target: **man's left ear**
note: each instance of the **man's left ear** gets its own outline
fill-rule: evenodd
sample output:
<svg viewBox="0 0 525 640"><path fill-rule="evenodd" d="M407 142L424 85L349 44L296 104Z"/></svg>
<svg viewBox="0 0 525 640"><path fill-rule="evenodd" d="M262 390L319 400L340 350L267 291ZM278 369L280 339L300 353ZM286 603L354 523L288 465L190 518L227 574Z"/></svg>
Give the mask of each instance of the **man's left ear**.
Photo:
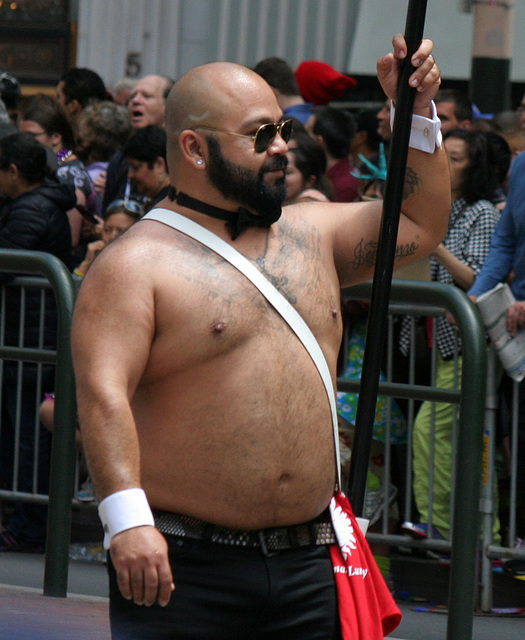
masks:
<svg viewBox="0 0 525 640"><path fill-rule="evenodd" d="M205 166L205 159L201 136L197 132L188 129L182 132L179 137L179 146L184 157L190 164L201 168Z"/></svg>

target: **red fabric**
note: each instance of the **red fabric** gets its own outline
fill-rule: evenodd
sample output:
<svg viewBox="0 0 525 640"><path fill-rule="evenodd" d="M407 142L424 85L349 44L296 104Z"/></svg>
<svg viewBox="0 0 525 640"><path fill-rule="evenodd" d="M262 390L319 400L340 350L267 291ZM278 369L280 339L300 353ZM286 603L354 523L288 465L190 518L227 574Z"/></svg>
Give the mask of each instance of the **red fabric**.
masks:
<svg viewBox="0 0 525 640"><path fill-rule="evenodd" d="M341 550L339 544L330 545L330 551L338 594L340 620L343 640L382 640L398 626L401 620L401 613L390 593L370 550L367 542L357 523L348 499L342 493L336 493L334 497L335 503L335 510L331 508L334 525L340 543L342 543L339 531L347 529L346 543Z"/></svg>
<svg viewBox="0 0 525 640"><path fill-rule="evenodd" d="M313 60L311 61L304 61L300 63L296 70L295 75L302 97L308 102L318 105L325 105L334 100L341 98L346 90L354 88L357 84L355 79L341 73L329 65L320 61Z"/></svg>
<svg viewBox="0 0 525 640"><path fill-rule="evenodd" d="M353 202L358 200L359 192L359 179L352 175L353 168L348 157L340 159L329 169L325 172L325 176L330 180L334 188L334 202Z"/></svg>

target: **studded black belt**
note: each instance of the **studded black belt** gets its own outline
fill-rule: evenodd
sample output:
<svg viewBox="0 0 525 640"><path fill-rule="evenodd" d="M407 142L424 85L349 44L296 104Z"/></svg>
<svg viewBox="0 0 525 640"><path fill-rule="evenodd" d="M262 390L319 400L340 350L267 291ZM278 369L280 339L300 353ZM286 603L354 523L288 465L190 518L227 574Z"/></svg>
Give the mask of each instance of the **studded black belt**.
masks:
<svg viewBox="0 0 525 640"><path fill-rule="evenodd" d="M287 550L301 547L332 544L336 542L334 531L331 522L325 522L318 519L307 523L297 525L256 530L237 530L210 524L190 517L163 511L154 511L155 524L158 530L164 534L210 541L214 543L234 546L258 548L265 554L276 551Z"/></svg>

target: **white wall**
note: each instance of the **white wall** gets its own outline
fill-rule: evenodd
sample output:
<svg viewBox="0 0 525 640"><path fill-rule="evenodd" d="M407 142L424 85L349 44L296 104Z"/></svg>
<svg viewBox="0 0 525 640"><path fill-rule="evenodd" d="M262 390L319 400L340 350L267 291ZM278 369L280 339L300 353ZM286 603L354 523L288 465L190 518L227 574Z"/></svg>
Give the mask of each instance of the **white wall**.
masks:
<svg viewBox="0 0 525 640"><path fill-rule="evenodd" d="M461 0L428 0L425 24L424 36L435 41L435 57L444 79L468 79L470 75L472 51L472 37L473 21L472 14L460 12ZM375 62L385 50L385 43L389 42L393 33L397 31L404 32L408 0L363 0L360 6L352 49L348 62L348 68L355 74L375 74ZM515 0L514 10L513 53L511 64L511 80L525 82L525 0Z"/></svg>
<svg viewBox="0 0 525 640"><path fill-rule="evenodd" d="M77 65L92 68L100 74L111 89L120 78L128 73L139 76L151 73L174 74L175 66L169 62L175 59L179 48L180 16L184 2L180 0L101 0L79 0L78 18ZM192 4L196 5L200 3L194 0Z"/></svg>
<svg viewBox="0 0 525 640"><path fill-rule="evenodd" d="M98 71L110 88L126 73L128 56L135 54L134 60L140 64L135 70L139 76L151 73L161 73L175 78L193 66L215 60L230 60L251 66L264 57L274 55L283 56L293 67L306 58L322 60L345 72L375 76L376 59L390 48L391 37L397 31L404 32L408 0L78 0L78 42L77 65L90 67ZM472 15L460 12L459 7L464 0L428 0L425 35L435 40L435 56L441 68L444 79L468 79L470 75L472 30ZM525 81L525 0L515 0L515 9L513 58L511 69L513 81Z"/></svg>
<svg viewBox="0 0 525 640"><path fill-rule="evenodd" d="M320 59L343 71L349 55L356 9L361 0L78 0L78 32L77 65L96 69L110 87L126 73L126 60L130 54L136 54L135 59L140 62L139 76L151 73L160 73L176 77L196 65L216 60L226 60L252 66L265 57L276 55L283 57L293 66L305 59Z"/></svg>

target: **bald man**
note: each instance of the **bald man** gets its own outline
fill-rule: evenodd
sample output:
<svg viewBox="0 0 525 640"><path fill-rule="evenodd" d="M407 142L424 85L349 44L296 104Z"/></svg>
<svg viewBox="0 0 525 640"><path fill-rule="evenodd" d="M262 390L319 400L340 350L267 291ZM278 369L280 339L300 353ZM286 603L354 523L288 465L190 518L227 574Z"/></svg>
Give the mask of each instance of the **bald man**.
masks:
<svg viewBox="0 0 525 640"><path fill-rule="evenodd" d="M82 284L75 310L72 336L82 437L110 553L110 618L115 639L286 639L340 638L334 575L326 542L335 539L326 512L335 487L334 444L329 405L323 384L307 352L282 319L242 274L202 244L156 220L144 218L98 256ZM300 204L280 209L285 196L286 139L291 134L270 86L251 70L229 63L214 63L193 69L175 83L167 103L168 160L172 190L160 205L169 219L176 212L209 230L248 258L289 299L311 328L325 354L334 384L341 333L340 288L371 278L380 224L381 205L376 202L344 204ZM427 151L411 149L399 234L399 264L409 263L430 252L445 236L450 203L447 161L440 144L431 101L441 80L430 53L433 44L425 39L412 59L417 68L411 76L418 88L414 109L437 144ZM394 52L378 60L378 77L387 95L395 101L401 59L407 54L403 37L394 37Z"/></svg>
<svg viewBox="0 0 525 640"><path fill-rule="evenodd" d="M165 124L165 100L173 83L170 79L164 76L154 75L147 75L137 81L131 91L127 105L128 113L130 118L131 126L135 129L143 128L152 124L163 128Z"/></svg>
<svg viewBox="0 0 525 640"><path fill-rule="evenodd" d="M127 105L128 114L132 128L136 131L149 125L154 125L164 128L165 124L165 101L174 82L169 77L151 74L143 77L136 82L131 92ZM120 199L129 199L131 195L138 200L142 199L136 184L129 175L129 169L127 160L122 151L118 150L111 159L106 172L102 172L96 183L97 188L104 193L103 200L103 210L104 212L113 201Z"/></svg>

